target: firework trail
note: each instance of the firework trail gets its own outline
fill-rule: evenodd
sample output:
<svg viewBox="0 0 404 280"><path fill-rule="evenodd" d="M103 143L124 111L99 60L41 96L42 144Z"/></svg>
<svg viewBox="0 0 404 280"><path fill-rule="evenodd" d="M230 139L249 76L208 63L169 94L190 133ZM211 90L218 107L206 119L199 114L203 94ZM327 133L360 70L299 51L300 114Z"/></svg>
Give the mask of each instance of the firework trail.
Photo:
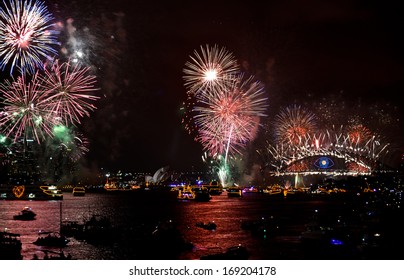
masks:
<svg viewBox="0 0 404 280"><path fill-rule="evenodd" d="M231 157L231 160L226 159L222 154L214 154L212 157L209 153L205 151L202 157L202 161L208 166L211 173L217 175L220 182L222 186L231 185L234 178L231 178L230 174L237 169L237 163L241 162L241 159L236 157Z"/></svg>
<svg viewBox="0 0 404 280"><path fill-rule="evenodd" d="M231 82L234 75L239 73L239 66L232 53L231 53L224 48L219 49L217 45L211 47L207 44L205 49L201 45L201 53L198 53L195 49L194 54L195 55L190 57L190 61L186 62L185 67L183 70L184 74L183 78L185 81L185 85L190 92L197 93L200 91L209 90L218 87L226 86L230 82Z"/></svg>
<svg viewBox="0 0 404 280"><path fill-rule="evenodd" d="M27 0L15 0L3 1L3 8L0 7L0 66L3 71L8 64L10 67L10 74L12 74L15 66L22 73L28 72L33 73L39 68L43 68L43 61L57 54L57 52L54 47L58 45L57 38L59 31L55 29L52 23L53 17L48 11L43 2Z"/></svg>
<svg viewBox="0 0 404 280"><path fill-rule="evenodd" d="M300 106L296 105L285 107L276 117L274 121L275 131L275 136L278 143L286 143L292 145L298 144L305 135L314 132L316 125L315 123L316 119L315 115L311 112L306 110Z"/></svg>
<svg viewBox="0 0 404 280"><path fill-rule="evenodd" d="M98 90L95 86L96 80L96 76L89 74L90 68L88 67L81 67L76 63L72 68L69 62L60 63L57 59L49 66L45 67L44 75L41 79L44 87L49 96L48 100L50 109L57 114L65 125L80 123L82 117L89 116L89 112L97 108L92 103L100 97L90 94Z"/></svg>
<svg viewBox="0 0 404 280"><path fill-rule="evenodd" d="M22 137L26 138L31 137L35 138L38 142L47 135L52 135L52 128L59 123L58 119L49 103L48 96L42 86L37 72L29 82L24 76L17 77L17 80L7 81L0 85L0 92L2 95L2 103L4 106L0 116L0 132L8 137L12 136L15 143L18 138Z"/></svg>

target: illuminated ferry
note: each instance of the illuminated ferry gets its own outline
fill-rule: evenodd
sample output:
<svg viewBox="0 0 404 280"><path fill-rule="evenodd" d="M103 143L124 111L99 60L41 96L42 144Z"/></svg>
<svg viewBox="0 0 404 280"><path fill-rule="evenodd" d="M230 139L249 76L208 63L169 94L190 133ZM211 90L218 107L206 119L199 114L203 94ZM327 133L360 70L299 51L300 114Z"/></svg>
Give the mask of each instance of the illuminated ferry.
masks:
<svg viewBox="0 0 404 280"><path fill-rule="evenodd" d="M116 182L109 182L108 178L108 176L105 184L104 187L105 190L110 191L117 191L118 189L118 188L115 183Z"/></svg>
<svg viewBox="0 0 404 280"><path fill-rule="evenodd" d="M209 183L211 184L206 185L202 185L202 187L204 187L208 189L208 190L211 195L219 195L223 192L223 188L217 181L213 181Z"/></svg>
<svg viewBox="0 0 404 280"><path fill-rule="evenodd" d="M190 186L185 186L178 190L177 200L183 201L194 200L195 198L195 193Z"/></svg>
<svg viewBox="0 0 404 280"><path fill-rule="evenodd" d="M282 187L278 185L273 185L275 186L268 186L267 188L263 189L263 193L266 194L271 195L275 195L282 194L283 192L283 191Z"/></svg>
<svg viewBox="0 0 404 280"><path fill-rule="evenodd" d="M85 188L83 187L74 187L72 191L73 196L85 196Z"/></svg>
<svg viewBox="0 0 404 280"><path fill-rule="evenodd" d="M49 199L63 199L63 195L62 191L57 188L57 187L52 185L50 186L40 186L40 188L45 196L46 197Z"/></svg>
<svg viewBox="0 0 404 280"><path fill-rule="evenodd" d="M226 188L227 196L230 197L241 197L243 196L242 189L238 187L228 187L230 188Z"/></svg>

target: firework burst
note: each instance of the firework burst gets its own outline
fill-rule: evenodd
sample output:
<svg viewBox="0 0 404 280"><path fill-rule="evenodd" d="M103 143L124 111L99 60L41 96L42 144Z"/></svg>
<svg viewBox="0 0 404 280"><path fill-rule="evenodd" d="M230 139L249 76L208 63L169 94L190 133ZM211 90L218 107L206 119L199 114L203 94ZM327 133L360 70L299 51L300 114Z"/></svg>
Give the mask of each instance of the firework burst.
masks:
<svg viewBox="0 0 404 280"><path fill-rule="evenodd" d="M0 86L0 92L2 95L4 108L0 115L0 131L8 137L11 136L14 138L14 142L21 137L34 137L38 142L47 135L52 135L52 130L53 126L58 124L58 119L49 103L48 96L42 86L37 72L29 82L24 76L17 77L17 80L7 81Z"/></svg>
<svg viewBox="0 0 404 280"><path fill-rule="evenodd" d="M244 147L247 142L253 139L256 135L259 124L260 117L266 116L267 99L264 95L264 89L262 85L251 77L245 81L241 75L227 88L223 88L219 90L204 91L203 94L196 95L196 104L193 110L195 113L194 121L198 129L199 136L197 137L204 147L212 155L217 153L221 154L225 152L235 153L239 151L239 147Z"/></svg>
<svg viewBox="0 0 404 280"><path fill-rule="evenodd" d="M241 149L245 147L247 143L255 138L260 124L260 117L266 116L267 99L264 95L264 88L258 81L254 81L252 76L245 80L243 74L239 72L239 67L232 54L224 48L220 49L216 46L210 48L207 44L206 49L201 46L201 54L195 51L191 61L186 63L184 71L185 86L188 90L187 95L188 106L184 104L184 116L183 121L187 130L191 133L195 131L197 135L194 139L201 143L205 152L210 156L219 155L223 159L218 170L218 175L224 187L230 178L229 171L228 158L236 154L242 154Z"/></svg>
<svg viewBox="0 0 404 280"><path fill-rule="evenodd" d="M366 143L372 136L372 132L365 126L361 124L354 124L348 127L348 134L352 143Z"/></svg>
<svg viewBox="0 0 404 280"><path fill-rule="evenodd" d="M275 118L274 124L275 128L275 135L278 143L287 143L293 145L298 144L305 135L314 131L315 127L315 115L311 112L306 110L300 106L295 105L284 108Z"/></svg>
<svg viewBox="0 0 404 280"><path fill-rule="evenodd" d="M11 0L7 2L3 0L3 8L0 7L0 67L4 70L7 65L10 65L10 74L12 74L14 67L18 68L21 73L29 72L34 73L37 68L43 68L43 61L52 56L58 54L54 47L58 44L56 39L59 32L55 29L52 23L53 17L48 11L43 2L27 0Z"/></svg>
<svg viewBox="0 0 404 280"><path fill-rule="evenodd" d="M89 116L89 112L97 108L91 103L100 98L99 97L91 94L97 90L95 87L96 77L90 74L89 75L90 67L81 68L77 63L72 68L69 62L61 63L56 59L50 66L45 67L45 73L41 80L49 95L49 107L60 117L62 122L66 125L80 123L82 117Z"/></svg>
<svg viewBox="0 0 404 280"><path fill-rule="evenodd" d="M224 48L220 48L216 45L212 47L206 44L206 48L201 47L201 51L199 54L195 49L194 54L195 55L190 57L190 61L186 62L185 67L183 70L184 74L185 85L191 92L196 93L203 90L226 86L233 79L233 75L239 73L239 67L232 53L231 53Z"/></svg>

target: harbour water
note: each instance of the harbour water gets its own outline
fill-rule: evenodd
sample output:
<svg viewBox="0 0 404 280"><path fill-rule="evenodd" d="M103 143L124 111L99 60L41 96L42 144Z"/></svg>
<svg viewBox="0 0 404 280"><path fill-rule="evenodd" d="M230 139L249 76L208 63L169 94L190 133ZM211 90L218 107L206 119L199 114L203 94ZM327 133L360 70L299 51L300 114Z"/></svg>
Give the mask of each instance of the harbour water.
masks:
<svg viewBox="0 0 404 280"><path fill-rule="evenodd" d="M87 193L83 196L74 196L70 193L64 193L63 200L46 201L26 200L0 200L0 228L21 235L23 260L29 260L35 257L43 258L46 252L59 252L60 249L34 245L40 231L60 231L60 221L84 221L95 215L108 218L118 234L104 237L107 242L96 243L69 237L70 242L62 251L78 260L173 259L188 260L221 253L234 246L242 246L248 249L250 259L262 260L269 259L279 260L326 259L404 259L401 238L403 231L399 225L404 216L395 196L393 199L395 204L375 197L360 195L332 196L328 195L282 196L272 196L259 193L246 193L241 197L228 197L225 192L207 202L187 201L177 201L174 192L166 191L133 191L135 192ZM343 236L333 244L325 244L315 239L302 240L302 233L307 231L307 225L314 222L321 226L329 225L343 229ZM193 247L181 249L174 247L179 246L173 236L158 241L166 243L147 243L149 234L168 223L173 226L184 241ZM13 216L26 206L30 206L37 215L35 220L29 221L14 220ZM208 230L195 225L201 223L214 222L217 226L215 230Z"/></svg>

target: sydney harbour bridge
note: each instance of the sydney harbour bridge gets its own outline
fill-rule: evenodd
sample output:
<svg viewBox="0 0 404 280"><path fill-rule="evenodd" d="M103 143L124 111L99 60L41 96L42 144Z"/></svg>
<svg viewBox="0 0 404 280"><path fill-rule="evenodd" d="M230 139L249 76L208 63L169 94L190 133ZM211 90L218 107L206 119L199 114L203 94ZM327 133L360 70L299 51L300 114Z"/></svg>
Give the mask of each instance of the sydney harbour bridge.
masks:
<svg viewBox="0 0 404 280"><path fill-rule="evenodd" d="M377 174L392 172L392 169L384 165L385 159L389 157L389 144L383 144L376 136L370 137L367 140L355 138L348 134L326 132L322 134L301 137L298 142L294 144L288 143L279 143L275 145L268 144L265 151L266 159L266 171L269 175L282 178L293 177L296 185L299 177L335 178L370 176Z"/></svg>

